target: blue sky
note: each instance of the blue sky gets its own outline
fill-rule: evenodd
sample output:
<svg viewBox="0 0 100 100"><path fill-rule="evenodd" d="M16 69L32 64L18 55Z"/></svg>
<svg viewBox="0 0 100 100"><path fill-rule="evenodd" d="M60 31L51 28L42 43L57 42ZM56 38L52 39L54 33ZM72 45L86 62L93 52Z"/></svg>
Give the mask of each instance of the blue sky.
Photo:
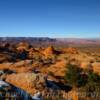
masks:
<svg viewBox="0 0 100 100"><path fill-rule="evenodd" d="M84 38L100 38L100 0L0 0L0 37L5 36L16 36L16 37L20 36L31 37L29 36L36 37L61 37Z"/></svg>

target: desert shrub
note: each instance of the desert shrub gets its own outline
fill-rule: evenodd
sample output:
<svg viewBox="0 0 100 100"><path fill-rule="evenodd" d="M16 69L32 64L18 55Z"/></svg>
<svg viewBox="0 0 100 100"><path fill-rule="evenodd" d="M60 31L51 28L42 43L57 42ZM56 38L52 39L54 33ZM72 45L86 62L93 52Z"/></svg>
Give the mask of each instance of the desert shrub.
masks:
<svg viewBox="0 0 100 100"><path fill-rule="evenodd" d="M99 92L100 94L100 76L98 74L91 72L89 72L88 75L88 81L85 87L87 93L88 92Z"/></svg>
<svg viewBox="0 0 100 100"><path fill-rule="evenodd" d="M70 65L70 63L67 67L67 72L65 74L65 79L74 89L74 90L82 93L82 92L86 93L86 97L88 97L92 98L93 94L95 94L95 96L100 96L100 75L97 74L91 71L85 71L74 65Z"/></svg>
<svg viewBox="0 0 100 100"><path fill-rule="evenodd" d="M74 65L68 64L70 65L67 65L66 69L67 67L67 71L65 73L65 80L71 85L75 87L77 87L79 84L80 86L80 82L78 82L82 80L82 78L80 78L80 77L82 70L82 69L75 65Z"/></svg>
<svg viewBox="0 0 100 100"><path fill-rule="evenodd" d="M88 80L88 76L85 74L81 74L78 79L77 82L77 86L80 87L85 86L86 85Z"/></svg>

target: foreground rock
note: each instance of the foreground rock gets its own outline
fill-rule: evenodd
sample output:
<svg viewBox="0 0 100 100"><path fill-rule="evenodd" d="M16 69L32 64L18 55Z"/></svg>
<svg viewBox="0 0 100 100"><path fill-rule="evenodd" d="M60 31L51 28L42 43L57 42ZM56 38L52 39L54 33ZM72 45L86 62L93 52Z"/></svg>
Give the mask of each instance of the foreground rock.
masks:
<svg viewBox="0 0 100 100"><path fill-rule="evenodd" d="M36 74L32 73L20 73L18 74L12 74L7 77L6 80L8 82L15 85L16 86L21 88L27 91L28 93L33 94L35 93L35 88L34 83L37 83L35 82L36 76Z"/></svg>
<svg viewBox="0 0 100 100"><path fill-rule="evenodd" d="M19 88L4 81L0 80L0 100L13 100L11 99L16 100L32 100L32 97L27 93L23 90Z"/></svg>

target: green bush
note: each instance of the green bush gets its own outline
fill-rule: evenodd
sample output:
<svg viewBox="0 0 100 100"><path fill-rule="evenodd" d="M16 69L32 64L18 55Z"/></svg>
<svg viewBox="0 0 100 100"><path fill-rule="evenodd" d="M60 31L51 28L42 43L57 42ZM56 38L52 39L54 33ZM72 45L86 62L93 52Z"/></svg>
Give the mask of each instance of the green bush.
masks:
<svg viewBox="0 0 100 100"><path fill-rule="evenodd" d="M69 64L68 66L67 64L67 68L66 66L67 70L65 74L65 80L71 85L75 87L77 87L78 86L80 82L79 83L79 79L82 80L80 77L80 73L82 72L82 69L75 65L73 65Z"/></svg>

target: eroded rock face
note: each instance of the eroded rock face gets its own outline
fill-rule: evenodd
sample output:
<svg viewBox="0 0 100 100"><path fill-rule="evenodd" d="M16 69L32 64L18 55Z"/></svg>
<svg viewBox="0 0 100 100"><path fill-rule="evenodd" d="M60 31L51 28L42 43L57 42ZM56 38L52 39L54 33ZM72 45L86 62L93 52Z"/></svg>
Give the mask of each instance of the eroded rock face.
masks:
<svg viewBox="0 0 100 100"><path fill-rule="evenodd" d="M13 99L20 100L32 100L32 97L27 93L23 90L19 88L4 81L0 80L0 99L3 100L7 100L5 99L9 100Z"/></svg>
<svg viewBox="0 0 100 100"><path fill-rule="evenodd" d="M13 74L9 75L6 79L6 81L14 85L23 89L27 91L28 93L33 94L35 93L36 89L35 88L37 87L35 87L37 83L38 80L39 82L37 75L33 73L21 73L17 74Z"/></svg>
<svg viewBox="0 0 100 100"><path fill-rule="evenodd" d="M55 50L54 50L53 46L51 46L47 48L43 51L43 53L46 57L47 56L55 54Z"/></svg>

